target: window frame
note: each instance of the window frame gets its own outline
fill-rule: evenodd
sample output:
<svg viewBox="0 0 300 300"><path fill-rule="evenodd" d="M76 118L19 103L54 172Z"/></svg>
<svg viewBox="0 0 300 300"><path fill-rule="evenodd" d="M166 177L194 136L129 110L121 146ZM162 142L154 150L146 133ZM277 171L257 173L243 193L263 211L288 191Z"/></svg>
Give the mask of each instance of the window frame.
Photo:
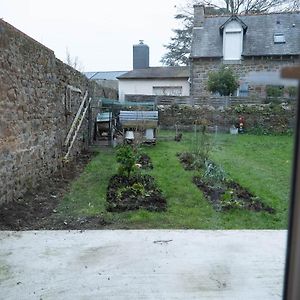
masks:
<svg viewBox="0 0 300 300"><path fill-rule="evenodd" d="M285 44L286 42L285 35L282 33L274 33L273 38L274 44ZM280 39L281 38L283 39Z"/></svg>
<svg viewBox="0 0 300 300"><path fill-rule="evenodd" d="M289 221L287 245L286 255L284 284L283 293L283 300L296 300L300 299L300 223L300 89L298 89L298 98L296 120L294 151L293 175L292 180L292 185L289 215ZM282 70L282 78L297 79L299 80L298 86L300 86L300 67L287 67Z"/></svg>

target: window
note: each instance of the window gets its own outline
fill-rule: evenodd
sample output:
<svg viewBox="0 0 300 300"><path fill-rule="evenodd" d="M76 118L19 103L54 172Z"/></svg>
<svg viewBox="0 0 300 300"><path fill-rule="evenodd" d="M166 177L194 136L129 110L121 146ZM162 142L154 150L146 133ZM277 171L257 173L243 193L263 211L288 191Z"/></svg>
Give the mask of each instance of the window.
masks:
<svg viewBox="0 0 300 300"><path fill-rule="evenodd" d="M242 27L240 23L236 21L232 21L226 25L224 29L223 38L223 54L224 60L232 60L236 61L241 59L242 50L243 46L243 32Z"/></svg>
<svg viewBox="0 0 300 300"><path fill-rule="evenodd" d="M277 44L285 43L286 41L285 42L285 38L284 34L278 33L276 34L274 34L274 43Z"/></svg>
<svg viewBox="0 0 300 300"><path fill-rule="evenodd" d="M153 87L153 94L156 95L173 96L182 96L182 87L180 86L156 86L158 87Z"/></svg>

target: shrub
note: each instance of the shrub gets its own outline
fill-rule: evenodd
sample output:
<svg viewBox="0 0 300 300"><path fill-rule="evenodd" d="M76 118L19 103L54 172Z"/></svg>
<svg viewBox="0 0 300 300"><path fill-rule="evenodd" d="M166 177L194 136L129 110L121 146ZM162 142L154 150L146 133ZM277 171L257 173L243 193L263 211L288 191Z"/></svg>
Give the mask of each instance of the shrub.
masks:
<svg viewBox="0 0 300 300"><path fill-rule="evenodd" d="M129 145L122 145L117 149L116 154L116 158L118 163L120 164L119 169L119 174L127 176L129 178L132 173L135 169L135 165L137 161L137 156L135 152L131 146Z"/></svg>
<svg viewBox="0 0 300 300"><path fill-rule="evenodd" d="M266 91L267 97L276 97L274 98L282 97L283 95L283 87L281 86L275 86L269 85L266 87Z"/></svg>
<svg viewBox="0 0 300 300"><path fill-rule="evenodd" d="M297 87L296 87L290 86L292 87L288 87L287 90L289 97L293 98L297 96Z"/></svg>
<svg viewBox="0 0 300 300"><path fill-rule="evenodd" d="M222 66L220 70L216 72L210 72L208 78L208 90L214 93L218 93L222 96L228 96L234 93L237 89L239 85L236 77L232 69L231 69L227 66Z"/></svg>

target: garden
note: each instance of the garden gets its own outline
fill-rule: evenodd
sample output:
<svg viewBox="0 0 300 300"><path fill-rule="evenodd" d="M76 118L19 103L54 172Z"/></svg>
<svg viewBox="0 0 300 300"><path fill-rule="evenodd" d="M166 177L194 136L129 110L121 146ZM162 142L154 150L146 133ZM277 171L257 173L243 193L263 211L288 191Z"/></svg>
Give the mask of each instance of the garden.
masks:
<svg viewBox="0 0 300 300"><path fill-rule="evenodd" d="M123 141L115 148L98 147L93 155L87 154L70 163L68 167L40 185L39 190L3 207L0 211L0 229L11 229L15 230L32 229L147 229L155 228L170 229L283 229L287 227L292 159L293 138L291 133L294 117L294 106L292 102L280 103L271 103L256 105L240 105L218 109L209 106L195 107L173 105L158 108L161 127L167 127L173 124L177 131L159 130L148 133L152 142L147 144L136 138L126 142L126 137L133 136L133 131L123 132ZM230 95L237 85L234 75L230 69L224 68L219 73L211 74L208 84L209 90L224 95ZM129 129L134 125L128 118L138 112L126 111L122 121L123 129L129 121ZM147 120L151 129L158 120L158 110L154 119ZM225 78L229 79L228 89L222 90ZM223 133L228 131L230 125L231 130L237 134ZM245 118L247 130L244 132Z"/></svg>
<svg viewBox="0 0 300 300"><path fill-rule="evenodd" d="M154 228L193 229L285 229L287 224L293 137L287 135L277 136L210 134L183 133L182 141L178 142L168 140L175 133L168 131L159 132L160 139L155 146L141 146L139 150L143 155L138 155L127 146L116 149L101 149L87 165L82 174L71 185L69 191L58 205L49 224L61 224L60 228L68 228L71 223L73 228L148 229ZM209 139L211 149L206 149L204 155L209 154L209 160L196 159L202 156L196 153L199 143L206 144ZM182 158L187 153L197 157L192 160L192 166L184 163ZM147 157L145 167L142 161L137 162L137 157ZM129 162L128 169L125 162ZM78 221L74 226L74 219Z"/></svg>
<svg viewBox="0 0 300 300"><path fill-rule="evenodd" d="M1 221L6 220L5 224L0 224L2 229L155 229L287 229L293 137L289 135L260 135L240 134L236 135L202 132L203 128L199 126L197 132L183 132L180 142L174 140L175 131L160 131L156 146L143 146L133 147L128 145L115 148L101 148L91 157L82 163L74 165L76 176L69 179L66 173L61 180L59 176L53 178L53 189L51 181L40 187L40 191L14 206L1 210ZM67 181L68 189L62 189Z"/></svg>

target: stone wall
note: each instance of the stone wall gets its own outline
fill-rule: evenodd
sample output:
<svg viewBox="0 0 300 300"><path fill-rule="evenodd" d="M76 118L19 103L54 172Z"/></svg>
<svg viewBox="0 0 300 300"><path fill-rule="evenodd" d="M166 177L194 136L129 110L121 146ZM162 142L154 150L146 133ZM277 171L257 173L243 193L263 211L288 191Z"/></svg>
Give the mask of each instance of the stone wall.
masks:
<svg viewBox="0 0 300 300"><path fill-rule="evenodd" d="M300 62L300 57L286 56L288 57L256 57L246 58L242 60L240 64L232 64L228 65L241 80L250 72L256 72L263 71L265 72L270 71L274 72L285 66L292 65ZM190 95L196 99L199 97L206 97L210 95L210 93L207 89L208 74L212 71L218 71L223 63L221 59L200 59L195 58L191 60L191 88ZM249 97L266 97L266 92L265 85L249 85Z"/></svg>
<svg viewBox="0 0 300 300"><path fill-rule="evenodd" d="M230 127L238 122L239 117L244 117L245 121L245 128L246 132L256 134L286 134L292 132L295 126L296 112L296 102L294 101L289 104L285 103L279 104L253 104L243 105L243 104L232 106L215 108L209 105L196 106L182 105L159 106L159 124L161 129L175 129L175 125L180 130L193 130L195 124L202 125L206 125L210 131L228 132Z"/></svg>
<svg viewBox="0 0 300 300"><path fill-rule="evenodd" d="M27 191L37 186L41 180L51 176L62 164L62 158L64 154L63 144L71 123L82 99L83 94L88 89L90 97L96 96L117 97L116 93L109 89L105 89L95 83L88 81L84 75L63 63L56 58L53 51L42 45L2 20L0 20L0 162L0 203L18 199ZM71 159L75 158L78 153L86 146L88 139L87 127L89 120L85 120L71 153ZM67 91L68 85L78 88L82 93L71 92L71 98Z"/></svg>

